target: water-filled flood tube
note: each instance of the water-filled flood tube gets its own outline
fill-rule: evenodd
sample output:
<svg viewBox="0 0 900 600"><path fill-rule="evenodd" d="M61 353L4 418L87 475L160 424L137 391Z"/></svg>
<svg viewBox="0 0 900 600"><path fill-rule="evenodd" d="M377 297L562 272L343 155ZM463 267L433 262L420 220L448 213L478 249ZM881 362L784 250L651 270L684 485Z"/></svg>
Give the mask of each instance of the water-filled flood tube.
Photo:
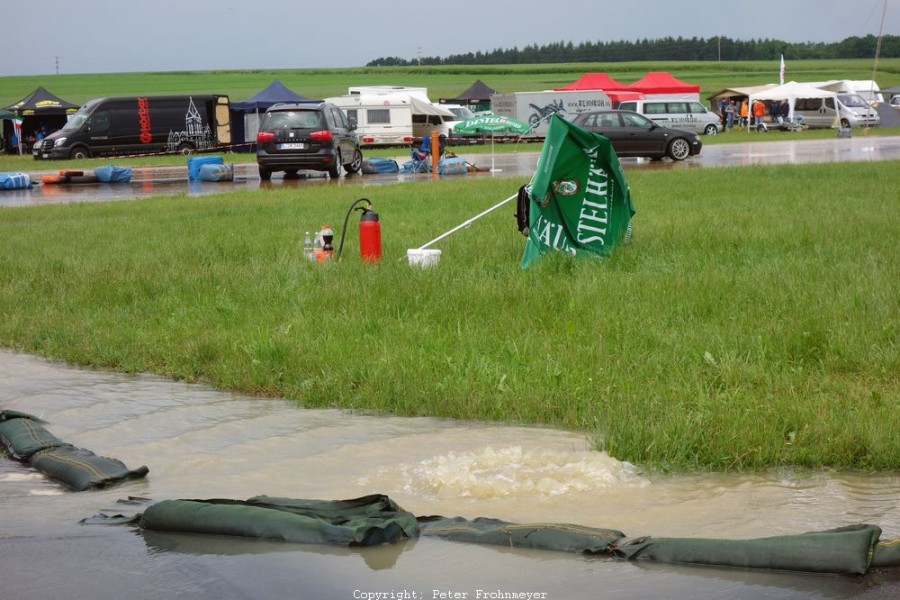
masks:
<svg viewBox="0 0 900 600"><path fill-rule="evenodd" d="M132 515L117 508L113 515L100 514L81 521L85 524L130 524L139 526L148 539L160 533L225 535L300 543L369 546L398 542L423 536L437 537L452 541L554 551L626 560L644 560L656 562L863 576L872 568L900 567L900 539L881 540L881 529L874 525L859 524L825 531L743 540L680 538L626 537L621 531L563 523L543 523L523 524L488 518L465 519L461 517L415 516L401 508L386 495L374 494L350 500L307 500L258 496L247 500L197 499L164 500L132 499L119 502L133 506Z"/></svg>
<svg viewBox="0 0 900 600"><path fill-rule="evenodd" d="M92 451L76 447L57 438L44 427L45 421L34 416L17 411L3 410L0 414L0 443L12 458L25 463L50 478L64 484L77 491L110 487L122 482L145 477L150 470L145 466L129 470L120 460L96 455Z"/></svg>

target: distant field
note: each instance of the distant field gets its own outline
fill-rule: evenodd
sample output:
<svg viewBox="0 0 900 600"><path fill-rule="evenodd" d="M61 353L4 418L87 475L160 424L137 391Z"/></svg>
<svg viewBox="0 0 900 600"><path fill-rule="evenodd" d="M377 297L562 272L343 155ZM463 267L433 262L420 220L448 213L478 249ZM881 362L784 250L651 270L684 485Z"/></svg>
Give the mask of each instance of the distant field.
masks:
<svg viewBox="0 0 900 600"><path fill-rule="evenodd" d="M478 78L499 92L529 91L550 89L568 84L586 72L605 72L623 83L632 83L650 71L667 71L687 82L699 85L704 99L722 88L778 82L778 61L580 63L544 65L447 66L320 69L86 74L0 77L0 108L19 100L38 86L43 86L65 100L80 104L94 97L145 94L225 93L235 100L246 98L277 79L296 92L315 98L345 94L350 85L402 85L427 87L432 100L454 97L464 91ZM788 57L786 75L787 80L812 81L835 79L869 80L873 74L873 61L860 59L791 61ZM900 59L883 59L879 63L875 78L881 88L900 85Z"/></svg>

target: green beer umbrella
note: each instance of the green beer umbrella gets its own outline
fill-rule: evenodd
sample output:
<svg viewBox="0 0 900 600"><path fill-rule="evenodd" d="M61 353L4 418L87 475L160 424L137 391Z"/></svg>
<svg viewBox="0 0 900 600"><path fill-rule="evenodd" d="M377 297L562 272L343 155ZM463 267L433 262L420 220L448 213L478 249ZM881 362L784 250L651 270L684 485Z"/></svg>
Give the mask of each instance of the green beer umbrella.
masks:
<svg viewBox="0 0 900 600"><path fill-rule="evenodd" d="M472 135L486 133L491 133L491 172L497 171L494 167L494 133L509 133L519 135L529 132L530 127L527 123L510 117L489 113L472 117L456 124L453 129L454 133L462 135Z"/></svg>
<svg viewBox="0 0 900 600"><path fill-rule="evenodd" d="M606 255L626 237L634 210L627 181L611 144L607 138L580 128L553 114L535 173L528 187L529 203L529 225L526 243L521 266L526 267L549 251L561 251L576 255Z"/></svg>

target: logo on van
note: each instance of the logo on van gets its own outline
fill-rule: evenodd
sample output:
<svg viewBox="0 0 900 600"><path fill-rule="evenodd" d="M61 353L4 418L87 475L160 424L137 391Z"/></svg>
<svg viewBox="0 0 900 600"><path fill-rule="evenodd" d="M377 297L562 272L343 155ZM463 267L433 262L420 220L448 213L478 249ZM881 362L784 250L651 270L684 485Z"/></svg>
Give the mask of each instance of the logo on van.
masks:
<svg viewBox="0 0 900 600"><path fill-rule="evenodd" d="M148 98L142 97L137 98L138 106L139 128L140 128L139 139L141 143L147 144L152 142L152 134L149 104Z"/></svg>

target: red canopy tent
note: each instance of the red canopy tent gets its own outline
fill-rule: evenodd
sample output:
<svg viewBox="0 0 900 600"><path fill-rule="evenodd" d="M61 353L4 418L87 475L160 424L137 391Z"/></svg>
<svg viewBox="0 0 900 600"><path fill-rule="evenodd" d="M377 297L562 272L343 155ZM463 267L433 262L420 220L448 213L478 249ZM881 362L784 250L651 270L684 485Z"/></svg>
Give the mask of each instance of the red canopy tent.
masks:
<svg viewBox="0 0 900 600"><path fill-rule="evenodd" d="M700 86L686 83L676 78L667 72L648 72L644 77L628 85L626 89L642 93L648 96L659 96L664 95L671 98L699 100Z"/></svg>
<svg viewBox="0 0 900 600"><path fill-rule="evenodd" d="M627 85L620 82L614 79L605 73L586 73L578 79L562 87L555 88L556 91L585 90L602 90L607 92L628 89Z"/></svg>
<svg viewBox="0 0 900 600"><path fill-rule="evenodd" d="M586 73L578 79L562 87L555 88L556 91L601 90L605 92L612 102L614 107L618 106L619 102L627 100L636 100L644 98L644 94L629 89L627 85L614 79L605 73Z"/></svg>

